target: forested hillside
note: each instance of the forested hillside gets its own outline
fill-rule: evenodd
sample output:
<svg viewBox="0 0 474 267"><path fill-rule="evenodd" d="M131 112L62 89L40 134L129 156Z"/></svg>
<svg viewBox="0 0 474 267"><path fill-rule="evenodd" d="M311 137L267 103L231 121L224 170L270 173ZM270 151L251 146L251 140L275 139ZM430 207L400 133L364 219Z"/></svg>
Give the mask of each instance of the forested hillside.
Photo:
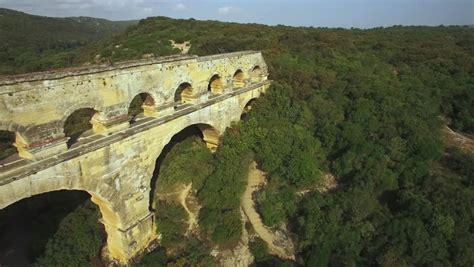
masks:
<svg viewBox="0 0 474 267"><path fill-rule="evenodd" d="M135 23L134 21L113 22L108 20L85 17L56 18L36 16L8 9L0 8L0 74L8 74L37 71L60 67L72 63L72 55L70 52L79 47L115 33L121 32L128 26Z"/></svg>
<svg viewBox="0 0 474 267"><path fill-rule="evenodd" d="M157 266L166 262L207 266L210 260L207 253L216 245L231 247L238 241L242 232L239 206L250 162L255 159L268 175L268 183L258 196L258 208L265 224L272 228L285 223L296 236L297 263L306 266L472 266L474 262L474 157L472 153L443 145L441 130L445 122L459 132L474 134L474 29L466 27L397 27L363 30L303 28L171 19L159 17L144 20L119 35L104 39L75 54L73 60L62 66L92 62L98 53L104 61L113 61L138 58L145 54L165 55L175 53L168 40L191 41L191 54L203 55L244 50L261 50L269 66L270 78L275 81L266 95L255 102L251 111L245 119L226 131L218 151L214 154L207 153L193 138L175 146L163 163L160 174L173 173L177 169L186 169L178 177L158 179L165 186L174 181L193 182L201 208L199 224L201 234L188 238L182 232L182 211L177 208L163 209L157 218L167 255L160 249L143 260L148 264L155 261ZM336 177L336 187L327 192L316 190L323 182L324 173ZM252 245L260 265L269 264L264 245Z"/></svg>
<svg viewBox="0 0 474 267"><path fill-rule="evenodd" d="M473 155L444 149L440 134L441 124L440 116L445 117L457 130L472 133L474 129L474 29L458 27L399 27L362 30L295 28L282 26L274 27L205 21L152 18L143 21L123 34L100 42L87 54L81 55L88 60L98 53L112 61L139 57L144 53L171 54L167 40L192 41L190 53L201 55L251 49L262 51L269 65L271 77L275 82L268 94L255 104L248 120L237 125L226 133L223 144L215 155L214 168L197 193L202 206L200 225L213 242L227 244L240 239L239 197L243 191L248 163L254 157L269 174L268 186L259 196L259 207L265 223L271 226L287 221L298 236L298 249L303 265L440 265L469 266L474 262L473 207L474 200L472 163ZM338 189L329 193L312 192L301 198L295 192L316 187L326 171L337 177ZM201 160L184 152L174 157L186 157L183 161ZM179 179L194 180L191 172L189 177ZM181 162L176 158L171 164Z"/></svg>

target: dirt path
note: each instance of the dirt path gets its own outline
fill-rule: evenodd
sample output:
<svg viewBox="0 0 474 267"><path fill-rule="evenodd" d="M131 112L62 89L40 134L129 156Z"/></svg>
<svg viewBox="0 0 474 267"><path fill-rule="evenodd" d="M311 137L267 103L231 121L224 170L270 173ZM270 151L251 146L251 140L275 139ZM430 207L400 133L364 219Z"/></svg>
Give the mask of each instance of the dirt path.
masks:
<svg viewBox="0 0 474 267"><path fill-rule="evenodd" d="M275 255L283 259L289 259L294 260L293 245L287 243L292 243L276 235L262 223L261 219L255 208L254 202L252 196L255 191L259 189L261 185L265 183L265 174L261 171L257 169L255 161L249 167L248 183L245 191L241 199L241 205L246 216L247 216L255 231L260 237L263 240L267 243L270 253Z"/></svg>
<svg viewBox="0 0 474 267"><path fill-rule="evenodd" d="M450 128L448 126L444 126L443 131L443 133L446 145L450 146L454 146L457 147L466 152L474 153L474 141L471 137L471 136L464 135L454 131Z"/></svg>
<svg viewBox="0 0 474 267"><path fill-rule="evenodd" d="M179 201L183 208L184 208L188 215L188 225L187 234L188 234L198 227L198 209L193 208L189 207L188 203L187 202L188 197L190 197L190 193L192 188L192 183L191 183L187 185L186 185L180 193L179 196Z"/></svg>
<svg viewBox="0 0 474 267"><path fill-rule="evenodd" d="M200 207L196 198L192 191L192 183L187 184L189 185L178 184L169 189L166 194L161 192L157 194L157 198L161 200L171 201L179 203L185 210L188 215L187 224L188 222L188 228L186 233L187 235L197 230L198 226L198 218Z"/></svg>

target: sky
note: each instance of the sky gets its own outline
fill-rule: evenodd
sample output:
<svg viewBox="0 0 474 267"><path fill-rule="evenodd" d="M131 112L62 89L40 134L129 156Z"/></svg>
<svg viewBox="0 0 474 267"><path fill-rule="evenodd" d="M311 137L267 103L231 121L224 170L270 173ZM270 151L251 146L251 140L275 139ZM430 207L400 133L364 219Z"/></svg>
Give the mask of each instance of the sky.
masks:
<svg viewBox="0 0 474 267"><path fill-rule="evenodd" d="M57 17L76 16L83 16L98 17L113 20L125 20L145 18L151 16L165 16L175 18L193 18L203 20L212 20L229 21L245 23L260 23L272 25L280 24L295 26L372 28L373 27L399 25L474 25L474 0L311 0L278 0L274 1L266 0L195 0L0 0L0 7L13 9L32 14Z"/></svg>

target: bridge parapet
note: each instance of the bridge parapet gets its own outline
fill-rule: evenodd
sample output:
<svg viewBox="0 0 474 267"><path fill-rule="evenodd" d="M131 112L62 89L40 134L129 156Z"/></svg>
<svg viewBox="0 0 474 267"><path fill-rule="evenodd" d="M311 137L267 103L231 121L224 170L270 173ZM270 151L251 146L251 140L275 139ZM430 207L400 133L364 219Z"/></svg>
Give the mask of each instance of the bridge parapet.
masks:
<svg viewBox="0 0 474 267"><path fill-rule="evenodd" d="M41 159L66 151L78 137L73 126L79 123L72 115L78 112L90 123L90 130L82 134L89 135L93 134L108 135L128 128L133 120L130 110L137 96L143 98L141 104L142 116L158 118L174 114L183 108L204 103L220 95L228 94L236 90L267 80L268 70L261 53L252 51L240 52L200 57L194 56L177 56L119 63L112 66L97 66L0 78L0 130L15 132L15 144L21 157L29 159Z"/></svg>

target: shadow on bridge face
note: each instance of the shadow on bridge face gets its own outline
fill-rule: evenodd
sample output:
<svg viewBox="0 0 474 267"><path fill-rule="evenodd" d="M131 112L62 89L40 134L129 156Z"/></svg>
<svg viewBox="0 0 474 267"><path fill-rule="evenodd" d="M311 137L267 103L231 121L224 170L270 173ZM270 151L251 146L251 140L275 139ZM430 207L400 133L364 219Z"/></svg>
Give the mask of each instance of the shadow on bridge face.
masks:
<svg viewBox="0 0 474 267"><path fill-rule="evenodd" d="M248 120L250 111L252 110L252 105L255 103L256 99L256 98L249 100L243 109L240 118L243 122L244 121Z"/></svg>
<svg viewBox="0 0 474 267"><path fill-rule="evenodd" d="M136 95L131 102L128 111L128 115L130 124L132 124L137 121L136 120L141 118L144 117L144 108L149 107L155 106L155 102L151 95L147 93L141 93L137 95Z"/></svg>
<svg viewBox="0 0 474 267"><path fill-rule="evenodd" d="M175 105L175 109L177 109L178 105L182 104L191 103L194 96L193 88L191 84L186 82L179 85L175 92L174 99Z"/></svg>
<svg viewBox="0 0 474 267"><path fill-rule="evenodd" d="M64 220L68 215L79 207L84 215L97 217L96 225L86 225L86 227L93 227L103 234L100 237L103 243L106 237L103 225L99 223L99 211L90 201L90 195L84 191L70 190L61 190L41 194L29 197L21 200L1 210L0 211L0 266L30 266L44 253L48 241L55 235L61 224L64 232L65 227L71 227L76 230L85 228L72 224L87 219L83 217L74 217L74 219ZM74 238L71 233L65 238ZM98 237L90 237L92 240ZM75 243L75 239L70 242ZM97 254L99 257L99 250Z"/></svg>
<svg viewBox="0 0 474 267"><path fill-rule="evenodd" d="M92 108L83 108L73 112L72 114L68 116L64 124L64 133L66 138L68 138L67 145L69 149L71 147L78 142L80 138L83 138L92 134L92 125L91 121L93 116L98 112Z"/></svg>
<svg viewBox="0 0 474 267"><path fill-rule="evenodd" d="M220 75L216 74L210 78L207 91L213 94L221 94L223 91L224 85L223 80Z"/></svg>
<svg viewBox="0 0 474 267"><path fill-rule="evenodd" d="M15 133L13 132L8 131L0 130L0 166L7 164L11 162L19 159L18 152L14 144L15 144Z"/></svg>
<svg viewBox="0 0 474 267"><path fill-rule="evenodd" d="M239 69L234 73L233 78L233 86L234 90L237 89L241 88L245 86L245 82L246 78L244 72L240 69Z"/></svg>
<svg viewBox="0 0 474 267"><path fill-rule="evenodd" d="M251 78L252 82L260 82L262 78L263 72L261 68L258 65L254 67L251 72Z"/></svg>

